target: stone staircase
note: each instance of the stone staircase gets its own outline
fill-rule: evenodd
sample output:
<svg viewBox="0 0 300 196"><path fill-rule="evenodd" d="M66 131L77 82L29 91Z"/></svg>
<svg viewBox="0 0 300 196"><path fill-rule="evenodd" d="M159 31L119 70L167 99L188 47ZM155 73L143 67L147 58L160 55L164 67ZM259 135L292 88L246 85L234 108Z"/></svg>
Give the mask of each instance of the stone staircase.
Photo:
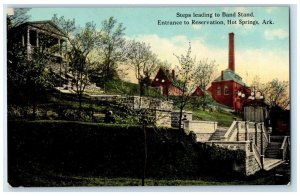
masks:
<svg viewBox="0 0 300 196"><path fill-rule="evenodd" d="M267 147L265 153L265 158L281 159L280 158L280 151L279 151L282 144L283 143L277 142L270 142Z"/></svg>
<svg viewBox="0 0 300 196"><path fill-rule="evenodd" d="M276 137L271 137L271 141L268 145L265 151L264 166L264 170L268 171L284 163L284 159L283 161L282 158L280 154L280 149L283 141L283 137L278 137L274 136Z"/></svg>
<svg viewBox="0 0 300 196"><path fill-rule="evenodd" d="M218 127L216 131L212 135L209 139L209 141L219 141L223 139L223 137L227 131L228 127Z"/></svg>
<svg viewBox="0 0 300 196"><path fill-rule="evenodd" d="M282 164L283 162L284 164L284 161L280 159L269 158L265 158L264 161L264 170L267 171L268 171Z"/></svg>

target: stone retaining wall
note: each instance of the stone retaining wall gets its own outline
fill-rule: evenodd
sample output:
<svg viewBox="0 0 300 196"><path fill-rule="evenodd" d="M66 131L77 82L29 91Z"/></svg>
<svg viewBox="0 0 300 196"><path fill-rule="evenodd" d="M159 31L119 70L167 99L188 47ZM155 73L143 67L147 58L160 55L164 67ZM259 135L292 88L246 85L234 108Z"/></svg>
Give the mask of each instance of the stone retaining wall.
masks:
<svg viewBox="0 0 300 196"><path fill-rule="evenodd" d="M183 122L184 125L184 129L187 134L192 131L197 135L197 141L200 142L205 142L209 140L209 139L217 129L217 122L209 121L194 121L196 120L190 121L188 120Z"/></svg>
<svg viewBox="0 0 300 196"><path fill-rule="evenodd" d="M258 162L258 161L260 161L255 158L253 149L252 149L250 141L235 141L231 142L227 141L217 141L219 142L213 141L215 142L206 142L206 144L210 145L214 144L220 147L232 150L241 150L245 152L245 159L244 164L234 163L233 166L232 166L235 171L242 173L247 176L254 174L258 171L262 169L261 168Z"/></svg>
<svg viewBox="0 0 300 196"><path fill-rule="evenodd" d="M246 157L245 164L246 167L245 171L245 175L247 176L252 175L261 170L260 166L253 153L253 152L248 154L250 155Z"/></svg>
<svg viewBox="0 0 300 196"><path fill-rule="evenodd" d="M171 116L171 121L172 127L178 127L179 123L179 121L180 111L172 111ZM186 120L191 121L192 121L192 112L190 111L182 111L182 118L183 120L184 116L186 116Z"/></svg>

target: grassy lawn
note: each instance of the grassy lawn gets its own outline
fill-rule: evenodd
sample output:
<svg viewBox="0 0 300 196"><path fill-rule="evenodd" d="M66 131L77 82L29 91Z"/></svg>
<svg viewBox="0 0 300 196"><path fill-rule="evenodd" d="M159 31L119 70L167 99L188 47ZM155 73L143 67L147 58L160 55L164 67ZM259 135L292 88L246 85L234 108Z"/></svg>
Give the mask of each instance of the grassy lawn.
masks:
<svg viewBox="0 0 300 196"><path fill-rule="evenodd" d="M240 116L232 114L233 113L222 111L213 111L213 112L198 110L194 110L193 113L193 118L198 120L211 121L216 121L218 122L218 126L224 126L229 127L234 119L235 118L240 120L241 118Z"/></svg>
<svg viewBox="0 0 300 196"><path fill-rule="evenodd" d="M123 178L121 177L117 178L95 177L68 176L56 176L42 175L40 176L34 176L23 178L25 187L29 187L36 186L34 187L47 186L51 187L64 186L141 186L143 180L135 178ZM221 185L270 185L274 184L274 180L271 175L267 175L256 178L246 180L220 181L212 179L159 179L145 179L145 186L198 186Z"/></svg>

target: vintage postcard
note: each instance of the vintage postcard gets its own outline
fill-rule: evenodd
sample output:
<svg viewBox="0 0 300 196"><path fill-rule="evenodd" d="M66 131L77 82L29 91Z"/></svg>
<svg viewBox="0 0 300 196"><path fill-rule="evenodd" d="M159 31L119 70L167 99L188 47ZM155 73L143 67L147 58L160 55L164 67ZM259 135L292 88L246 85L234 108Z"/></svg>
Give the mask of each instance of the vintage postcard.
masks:
<svg viewBox="0 0 300 196"><path fill-rule="evenodd" d="M11 187L130 186L181 186L222 185L287 185L291 182L290 155L290 50L290 6L230 6L120 6L70 7L8 7L6 11L7 43L7 171L8 183Z"/></svg>

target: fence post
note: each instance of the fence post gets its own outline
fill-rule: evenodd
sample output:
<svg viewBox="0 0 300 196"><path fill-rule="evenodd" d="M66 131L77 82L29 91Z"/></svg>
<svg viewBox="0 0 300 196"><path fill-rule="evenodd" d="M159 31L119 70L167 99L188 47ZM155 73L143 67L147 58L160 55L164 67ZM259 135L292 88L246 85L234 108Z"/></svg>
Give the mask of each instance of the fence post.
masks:
<svg viewBox="0 0 300 196"><path fill-rule="evenodd" d="M257 147L257 122L255 122L255 144Z"/></svg>
<svg viewBox="0 0 300 196"><path fill-rule="evenodd" d="M248 122L246 120L245 123L245 141L249 140L248 139L248 128L247 125L248 127Z"/></svg>
<svg viewBox="0 0 300 196"><path fill-rule="evenodd" d="M263 148L264 150L264 146L263 137L264 139L263 133L264 135L263 130L263 123L261 123L261 158L262 170L264 167L264 152Z"/></svg>
<svg viewBox="0 0 300 196"><path fill-rule="evenodd" d="M271 139L272 127L268 127L268 141L269 139L268 143L272 142L271 141Z"/></svg>
<svg viewBox="0 0 300 196"><path fill-rule="evenodd" d="M239 140L239 122L237 120L236 124L237 128L237 138L236 138L238 142Z"/></svg>
<svg viewBox="0 0 300 196"><path fill-rule="evenodd" d="M183 124L183 128L185 133L188 134L189 134L189 120L185 119L182 120Z"/></svg>

